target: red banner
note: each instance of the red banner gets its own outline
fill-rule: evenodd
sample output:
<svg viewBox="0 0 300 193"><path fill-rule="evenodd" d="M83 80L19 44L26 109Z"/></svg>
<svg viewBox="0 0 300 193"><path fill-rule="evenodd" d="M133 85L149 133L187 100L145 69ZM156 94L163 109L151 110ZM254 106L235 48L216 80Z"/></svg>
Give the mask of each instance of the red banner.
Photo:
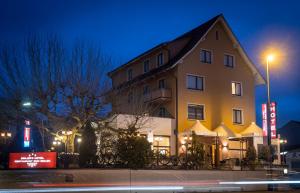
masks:
<svg viewBox="0 0 300 193"><path fill-rule="evenodd" d="M12 169L31 168L56 168L56 152L36 152L32 153L31 152L27 153L10 153L9 156L9 168Z"/></svg>
<svg viewBox="0 0 300 193"><path fill-rule="evenodd" d="M270 107L270 119L271 131L271 135L272 139L276 138L276 104L275 102L271 102Z"/></svg>
<svg viewBox="0 0 300 193"><path fill-rule="evenodd" d="M271 102L270 105L270 119L271 135L272 139L276 138L276 117L277 119L276 111L277 109L276 104L275 102ZM265 136L267 136L267 128L268 124L267 119L267 104L262 104L262 116L263 134Z"/></svg>

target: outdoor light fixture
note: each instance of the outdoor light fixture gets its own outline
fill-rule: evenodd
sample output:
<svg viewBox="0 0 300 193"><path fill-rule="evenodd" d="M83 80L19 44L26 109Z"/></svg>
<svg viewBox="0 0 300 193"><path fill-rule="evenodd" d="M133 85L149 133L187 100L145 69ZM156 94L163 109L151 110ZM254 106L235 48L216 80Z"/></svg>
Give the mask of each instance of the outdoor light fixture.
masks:
<svg viewBox="0 0 300 193"><path fill-rule="evenodd" d="M7 133L7 137L11 137L13 135L11 133Z"/></svg>
<svg viewBox="0 0 300 193"><path fill-rule="evenodd" d="M67 131L67 135L70 135L74 132L71 131Z"/></svg>
<svg viewBox="0 0 300 193"><path fill-rule="evenodd" d="M5 137L5 133L1 133L1 137Z"/></svg>
<svg viewBox="0 0 300 193"><path fill-rule="evenodd" d="M274 55L273 54L269 54L267 57L267 60L270 62L274 60Z"/></svg>
<svg viewBox="0 0 300 193"><path fill-rule="evenodd" d="M80 143L82 142L82 139L81 138L77 138L77 142Z"/></svg>
<svg viewBox="0 0 300 193"><path fill-rule="evenodd" d="M32 105L31 102L25 102L21 105L25 107L30 107Z"/></svg>

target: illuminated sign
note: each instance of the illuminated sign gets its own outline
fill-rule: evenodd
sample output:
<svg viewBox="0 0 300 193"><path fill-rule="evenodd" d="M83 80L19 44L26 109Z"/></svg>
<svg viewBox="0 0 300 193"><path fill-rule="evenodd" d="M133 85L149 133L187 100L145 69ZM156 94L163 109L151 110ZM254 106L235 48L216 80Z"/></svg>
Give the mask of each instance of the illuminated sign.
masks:
<svg viewBox="0 0 300 193"><path fill-rule="evenodd" d="M270 105L270 119L271 131L271 135L272 139L276 138L276 120L277 116L276 109L276 104L275 102L271 102ZM263 132L263 136L267 136L268 133L267 128L268 124L267 119L267 104L262 104L262 116Z"/></svg>
<svg viewBox="0 0 300 193"><path fill-rule="evenodd" d="M56 152L33 152L35 153L29 152L31 153L10 153L9 156L9 168L12 169L31 168L56 168Z"/></svg>
<svg viewBox="0 0 300 193"><path fill-rule="evenodd" d="M30 126L29 128L30 124L30 121L26 120L25 121L24 136L24 147L29 147L30 145Z"/></svg>
<svg viewBox="0 0 300 193"><path fill-rule="evenodd" d="M276 107L277 109L276 104L275 102L271 102L270 107L270 118L271 132L271 136L272 138L276 138Z"/></svg>

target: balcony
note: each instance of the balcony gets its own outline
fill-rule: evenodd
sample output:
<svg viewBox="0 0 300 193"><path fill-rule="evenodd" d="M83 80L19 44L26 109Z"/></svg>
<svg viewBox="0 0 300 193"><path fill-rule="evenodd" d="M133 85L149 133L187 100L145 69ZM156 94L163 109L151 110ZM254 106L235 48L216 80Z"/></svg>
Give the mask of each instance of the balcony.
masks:
<svg viewBox="0 0 300 193"><path fill-rule="evenodd" d="M172 96L172 94L171 89L168 89L165 88L161 89L155 90L151 92L148 94L144 95L144 102L162 102L171 100Z"/></svg>

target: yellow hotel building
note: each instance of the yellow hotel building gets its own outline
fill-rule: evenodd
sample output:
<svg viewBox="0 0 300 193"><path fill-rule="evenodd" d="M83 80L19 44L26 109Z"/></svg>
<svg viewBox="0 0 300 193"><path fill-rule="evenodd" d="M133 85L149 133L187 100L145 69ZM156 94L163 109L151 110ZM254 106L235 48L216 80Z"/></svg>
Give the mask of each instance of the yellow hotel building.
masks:
<svg viewBox="0 0 300 193"><path fill-rule="evenodd" d="M219 15L192 30L170 41L162 43L108 73L112 81L112 86L116 100L113 105L113 111L121 115L118 121L121 125L129 119L130 115L135 113L133 106L136 105L135 97L142 96L144 103L151 104L156 107L150 114L151 120L146 127L140 131L148 136L148 140L153 143L155 149L168 150L172 155L182 151L182 140L193 131L198 135L205 137L219 136L226 141L230 138L245 136L252 138L251 143L257 148L257 144L262 144L262 131L255 123L255 85L265 84L265 80L245 52L223 16ZM224 153L222 158L239 156L239 152L235 152L240 145L238 141L229 142L229 150L233 149L231 153Z"/></svg>

